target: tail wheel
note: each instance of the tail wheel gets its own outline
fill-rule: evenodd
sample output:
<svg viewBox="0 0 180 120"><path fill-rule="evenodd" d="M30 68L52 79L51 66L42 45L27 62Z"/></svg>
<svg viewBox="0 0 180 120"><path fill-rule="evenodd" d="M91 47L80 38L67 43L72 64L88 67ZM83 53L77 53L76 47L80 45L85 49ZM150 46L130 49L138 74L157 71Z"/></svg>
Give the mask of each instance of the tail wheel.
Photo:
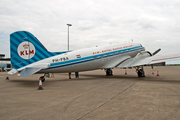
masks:
<svg viewBox="0 0 180 120"><path fill-rule="evenodd" d="M41 76L40 78L43 83L45 80L44 76Z"/></svg>

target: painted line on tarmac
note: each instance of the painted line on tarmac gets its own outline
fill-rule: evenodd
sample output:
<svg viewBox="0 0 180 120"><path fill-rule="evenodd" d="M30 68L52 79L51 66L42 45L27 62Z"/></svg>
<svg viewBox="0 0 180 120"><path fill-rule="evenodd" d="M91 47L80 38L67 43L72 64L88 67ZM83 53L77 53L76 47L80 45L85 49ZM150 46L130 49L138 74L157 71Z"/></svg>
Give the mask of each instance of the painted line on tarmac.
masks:
<svg viewBox="0 0 180 120"><path fill-rule="evenodd" d="M98 106L94 109L88 112L82 116L77 119L78 120L79 120L85 117L94 111L106 104L110 101L112 100L123 93L131 88L136 85L139 81L136 82L125 89L117 94L106 101L102 103L102 104Z"/></svg>

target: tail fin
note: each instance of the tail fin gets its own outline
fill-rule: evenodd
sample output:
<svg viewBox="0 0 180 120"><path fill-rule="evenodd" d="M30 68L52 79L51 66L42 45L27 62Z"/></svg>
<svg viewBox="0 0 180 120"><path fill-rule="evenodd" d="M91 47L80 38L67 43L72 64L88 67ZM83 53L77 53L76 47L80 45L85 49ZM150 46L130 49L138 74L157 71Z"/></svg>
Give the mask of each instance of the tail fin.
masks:
<svg viewBox="0 0 180 120"><path fill-rule="evenodd" d="M65 52L51 52L47 51L47 50L40 42L35 36L30 33L26 31L19 31L12 33L10 36L10 46L11 62L12 68L17 69L18 69L25 66L30 64L41 60L46 58L54 56L60 54L67 53Z"/></svg>

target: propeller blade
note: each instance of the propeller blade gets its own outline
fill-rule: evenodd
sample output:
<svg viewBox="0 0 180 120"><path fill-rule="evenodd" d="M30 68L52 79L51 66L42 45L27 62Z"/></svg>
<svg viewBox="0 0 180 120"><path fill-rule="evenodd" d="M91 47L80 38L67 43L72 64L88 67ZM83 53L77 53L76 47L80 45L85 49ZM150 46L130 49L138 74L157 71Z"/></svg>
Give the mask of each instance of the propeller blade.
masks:
<svg viewBox="0 0 180 120"><path fill-rule="evenodd" d="M157 50L152 54L153 56L158 53L161 49L160 48Z"/></svg>

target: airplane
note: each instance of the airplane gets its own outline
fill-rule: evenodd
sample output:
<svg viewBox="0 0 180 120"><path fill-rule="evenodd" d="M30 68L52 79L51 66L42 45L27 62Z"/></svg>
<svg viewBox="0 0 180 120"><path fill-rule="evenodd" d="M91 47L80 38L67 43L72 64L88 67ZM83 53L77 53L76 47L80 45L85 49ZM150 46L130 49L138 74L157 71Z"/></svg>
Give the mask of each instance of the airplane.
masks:
<svg viewBox="0 0 180 120"><path fill-rule="evenodd" d="M7 73L12 74L18 73L19 76L27 76L38 73L44 73L44 76L41 76L42 81L45 81L45 75L49 73L62 73L77 72L94 70L99 69L105 69L107 75L112 75L112 68L135 67L138 77L145 77L145 73L143 69L143 65L152 64L150 65L157 63L167 61L165 60L180 58L180 54L165 56L157 57L156 55L161 49L156 50L154 53L149 53L151 52L145 50L145 47L138 43L133 43L116 44L112 44L104 46L99 46L70 51L58 52L49 52L34 35L29 32L25 31L18 31L10 34L10 50L12 70Z"/></svg>

